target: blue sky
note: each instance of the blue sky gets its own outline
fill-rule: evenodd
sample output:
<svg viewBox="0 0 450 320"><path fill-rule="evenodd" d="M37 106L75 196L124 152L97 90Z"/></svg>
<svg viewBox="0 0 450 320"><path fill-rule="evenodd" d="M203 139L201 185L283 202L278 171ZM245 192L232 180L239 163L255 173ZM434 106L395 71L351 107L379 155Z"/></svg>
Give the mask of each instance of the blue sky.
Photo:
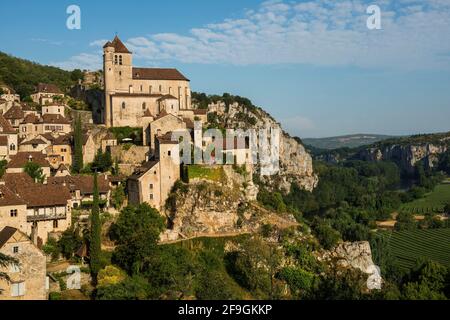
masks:
<svg viewBox="0 0 450 320"><path fill-rule="evenodd" d="M0 2L1 19L0 24L0 50L19 57L66 68L101 68L101 45L117 33L135 55L134 65L177 67L191 79L193 90L211 93L228 92L248 97L278 119L291 134L303 137L320 137L354 133L407 134L450 131L450 0L359 0L277 1L175 0L158 2L133 0L121 1L98 1L32 1L17 0ZM81 30L68 30L66 9L71 3L81 7ZM369 30L365 24L369 14L365 11L370 4L377 4L381 10L381 30Z"/></svg>

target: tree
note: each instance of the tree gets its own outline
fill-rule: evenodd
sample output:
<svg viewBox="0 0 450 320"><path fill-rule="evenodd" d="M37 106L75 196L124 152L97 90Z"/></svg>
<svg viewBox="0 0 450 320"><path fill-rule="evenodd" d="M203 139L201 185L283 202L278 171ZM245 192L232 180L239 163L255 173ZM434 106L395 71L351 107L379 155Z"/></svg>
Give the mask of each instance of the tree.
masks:
<svg viewBox="0 0 450 320"><path fill-rule="evenodd" d="M104 152L103 153L101 149L99 149L94 159L94 162L92 163L92 167L97 169L98 171L103 172L110 170L113 164L111 153L108 151Z"/></svg>
<svg viewBox="0 0 450 320"><path fill-rule="evenodd" d="M24 172L28 174L34 181L39 183L43 183L45 179L45 175L43 174L43 170L40 165L34 162L27 162L25 166L24 167Z"/></svg>
<svg viewBox="0 0 450 320"><path fill-rule="evenodd" d="M1 253L0 254L0 267L3 268L7 267L14 264L18 264L19 263L17 259L10 257ZM0 280L4 280L9 281L9 276L5 273L0 271Z"/></svg>
<svg viewBox="0 0 450 320"><path fill-rule="evenodd" d="M125 198L125 191L123 185L119 185L116 189L113 190L112 195L112 202L113 206L117 209L120 209L122 206L124 202Z"/></svg>
<svg viewBox="0 0 450 320"><path fill-rule="evenodd" d="M71 80L75 82L79 80L84 80L84 73L79 69L74 69L71 73L70 78L71 76Z"/></svg>
<svg viewBox="0 0 450 320"><path fill-rule="evenodd" d="M74 154L73 171L77 173L80 173L84 166L83 161L83 141L82 130L81 115L78 115L77 119L76 120L74 132Z"/></svg>
<svg viewBox="0 0 450 320"><path fill-rule="evenodd" d="M398 215L397 219L397 223L395 225L395 230L400 231L409 230L413 230L417 228L417 224L412 214L408 212L400 212Z"/></svg>
<svg viewBox="0 0 450 320"><path fill-rule="evenodd" d="M157 210L144 203L138 206L128 206L122 210L116 222L112 225L109 233L111 239L115 242L117 246L113 254L112 261L126 271L131 275L140 273L149 260L151 255L155 253L160 234L165 228L164 220Z"/></svg>
<svg viewBox="0 0 450 320"><path fill-rule="evenodd" d="M99 202L98 179L96 172L94 175L94 190L92 210L91 217L91 225L90 250L90 264L91 272L94 284L96 284L97 280L97 276L101 268L101 228Z"/></svg>

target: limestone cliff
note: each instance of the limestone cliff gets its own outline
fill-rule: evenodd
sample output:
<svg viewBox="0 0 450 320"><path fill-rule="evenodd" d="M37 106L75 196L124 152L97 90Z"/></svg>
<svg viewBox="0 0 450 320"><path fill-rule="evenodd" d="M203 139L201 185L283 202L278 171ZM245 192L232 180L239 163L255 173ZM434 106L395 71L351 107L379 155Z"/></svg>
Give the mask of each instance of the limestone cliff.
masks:
<svg viewBox="0 0 450 320"><path fill-rule="evenodd" d="M212 121L226 128L239 129L254 129L256 130L269 128L278 129L282 132L280 144L280 171L277 175L271 176L263 177L263 181L267 186L289 192L292 183L296 183L306 190L311 191L317 186L318 178L313 169L312 158L298 138L294 138L282 130L281 125L265 111L256 107L246 107L235 103L227 105L221 102L209 105L209 112L213 114ZM255 169L257 174L260 169L256 164Z"/></svg>
<svg viewBox="0 0 450 320"><path fill-rule="evenodd" d="M170 228L162 235L161 240L165 242L203 236L224 236L255 232L264 224L270 224L282 226L289 226L297 224L294 217L290 215L279 215L268 211L256 204L257 187L253 183L250 175L243 175L234 171L233 166L222 166L223 173L220 180L196 179L191 180L189 184L179 183L169 198L164 212L170 222Z"/></svg>
<svg viewBox="0 0 450 320"><path fill-rule="evenodd" d="M415 164L422 160L427 167L432 168L436 165L439 155L447 151L449 147L445 144L421 143L419 144L391 144L378 146L365 149L358 154L358 158L365 161L391 161L396 162L403 171L408 174L413 174L415 169L414 168Z"/></svg>

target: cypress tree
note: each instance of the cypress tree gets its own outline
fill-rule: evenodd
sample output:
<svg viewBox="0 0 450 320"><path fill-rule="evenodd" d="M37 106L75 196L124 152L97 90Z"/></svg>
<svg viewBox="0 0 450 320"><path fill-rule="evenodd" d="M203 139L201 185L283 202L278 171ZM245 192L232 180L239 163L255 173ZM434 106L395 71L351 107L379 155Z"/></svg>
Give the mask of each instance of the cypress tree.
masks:
<svg viewBox="0 0 450 320"><path fill-rule="evenodd" d="M77 173L78 173L82 170L84 166L83 161L83 143L82 132L81 115L78 115L77 119L76 120L74 132L74 156L73 171Z"/></svg>
<svg viewBox="0 0 450 320"><path fill-rule="evenodd" d="M97 172L94 175L94 189L93 202L91 216L91 228L90 251L90 265L92 278L95 285L96 283L98 274L101 268L100 258L101 250L101 224L100 219L99 198L98 183Z"/></svg>

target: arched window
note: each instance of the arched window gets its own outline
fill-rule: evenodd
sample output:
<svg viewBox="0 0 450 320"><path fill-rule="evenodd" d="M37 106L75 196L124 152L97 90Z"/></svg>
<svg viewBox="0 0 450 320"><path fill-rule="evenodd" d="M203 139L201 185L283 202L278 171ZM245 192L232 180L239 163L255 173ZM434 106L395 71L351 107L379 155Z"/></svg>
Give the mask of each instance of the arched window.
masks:
<svg viewBox="0 0 450 320"><path fill-rule="evenodd" d="M115 55L115 63L117 66L118 62L118 57L119 56Z"/></svg>
<svg viewBox="0 0 450 320"><path fill-rule="evenodd" d="M124 101L122 104L122 109L125 109L126 108L126 104Z"/></svg>
<svg viewBox="0 0 450 320"><path fill-rule="evenodd" d="M145 110L146 110L146 105L145 101L142 105L142 109Z"/></svg>
<svg viewBox="0 0 450 320"><path fill-rule="evenodd" d="M10 145L10 151L15 151L16 149L16 147L14 143Z"/></svg>
<svg viewBox="0 0 450 320"><path fill-rule="evenodd" d="M122 57L120 54L119 59L119 65L122 65L123 63Z"/></svg>

